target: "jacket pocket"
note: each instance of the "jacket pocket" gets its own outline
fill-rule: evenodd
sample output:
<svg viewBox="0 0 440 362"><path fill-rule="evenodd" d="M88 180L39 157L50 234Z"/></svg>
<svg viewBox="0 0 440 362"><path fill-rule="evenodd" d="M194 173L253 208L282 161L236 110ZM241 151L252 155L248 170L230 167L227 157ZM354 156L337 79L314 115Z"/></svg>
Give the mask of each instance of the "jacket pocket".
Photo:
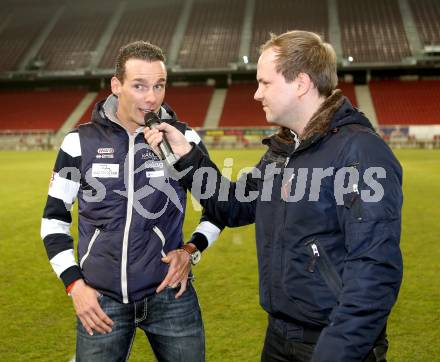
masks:
<svg viewBox="0 0 440 362"><path fill-rule="evenodd" d="M164 251L164 248L166 241L165 237L161 230L156 226L153 227L153 232L158 236L162 244L161 254L164 258L166 255Z"/></svg>
<svg viewBox="0 0 440 362"><path fill-rule="evenodd" d="M100 229L96 228L94 233L90 241L86 252L80 261L80 267L82 270L83 266L84 262L85 262L89 255L93 245L100 233Z"/></svg>
<svg viewBox="0 0 440 362"><path fill-rule="evenodd" d="M340 277L330 259L324 249L315 238L306 242L307 247L310 249L311 258L307 266L307 272L314 273L318 269L324 281L337 299L342 289L342 281Z"/></svg>

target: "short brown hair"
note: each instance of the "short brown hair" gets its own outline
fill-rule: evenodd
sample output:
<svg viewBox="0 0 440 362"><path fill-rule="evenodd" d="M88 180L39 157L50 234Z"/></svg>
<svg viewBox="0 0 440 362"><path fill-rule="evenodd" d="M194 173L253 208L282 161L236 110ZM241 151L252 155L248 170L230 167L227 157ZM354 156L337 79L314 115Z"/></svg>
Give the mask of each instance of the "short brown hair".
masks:
<svg viewBox="0 0 440 362"><path fill-rule="evenodd" d="M120 48L115 63L115 75L119 80L119 81L123 82L125 75L125 66L126 62L130 59L138 59L148 61L148 62L161 61L165 63L166 59L161 48L146 41L135 41L124 46Z"/></svg>
<svg viewBox="0 0 440 362"><path fill-rule="evenodd" d="M272 47L277 54L276 63L276 70L283 75L287 82L295 80L299 73L307 73L317 88L320 95L329 96L336 87L338 82L337 75L336 55L332 46L328 43L323 42L320 36L315 33L306 31L295 30L284 33L280 35L270 34L271 38L266 43L261 46L260 51L262 52Z"/></svg>

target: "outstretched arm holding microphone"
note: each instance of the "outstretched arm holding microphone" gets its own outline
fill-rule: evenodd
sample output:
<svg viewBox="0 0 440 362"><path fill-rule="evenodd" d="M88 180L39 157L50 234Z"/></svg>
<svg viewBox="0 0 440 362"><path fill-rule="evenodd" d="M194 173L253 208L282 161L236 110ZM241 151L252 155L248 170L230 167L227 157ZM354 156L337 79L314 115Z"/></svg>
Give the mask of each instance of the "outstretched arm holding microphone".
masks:
<svg viewBox="0 0 440 362"><path fill-rule="evenodd" d="M146 127L144 131L144 135L147 142L156 154L160 155L162 146L164 141L168 143L177 159L178 159L173 166L178 172L183 171L179 182L183 184L185 188L191 191L193 195L200 203L204 209L205 213L213 222L230 227L236 227L250 224L255 222L255 199L251 202L245 202L237 197L237 191L246 190L245 192L253 192L257 191L258 186L252 172L246 174L236 182L232 182L224 177L213 161L196 145L189 142L176 128L169 124L163 122L153 128ZM209 198L201 197L196 189L192 189L194 185L210 188L213 192ZM214 170L216 175L215 179L205 180L203 171L207 169ZM227 200L223 199L224 195L220 195L221 184L229 184ZM261 161L255 168L260 169L262 164ZM210 182L209 186L206 182Z"/></svg>

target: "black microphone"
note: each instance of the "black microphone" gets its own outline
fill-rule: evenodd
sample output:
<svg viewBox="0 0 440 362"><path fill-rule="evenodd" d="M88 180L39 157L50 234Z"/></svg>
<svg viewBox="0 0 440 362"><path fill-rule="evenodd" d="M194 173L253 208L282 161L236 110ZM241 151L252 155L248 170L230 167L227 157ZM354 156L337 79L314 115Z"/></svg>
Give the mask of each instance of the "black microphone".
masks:
<svg viewBox="0 0 440 362"><path fill-rule="evenodd" d="M169 166L173 166L177 161L177 157L173 152L171 147L166 137L165 133L163 133L163 138L162 142L158 145L161 155L161 159L165 161ZM146 127L153 129L157 127L161 122L160 118L158 116L155 112L148 112L144 117L144 122Z"/></svg>

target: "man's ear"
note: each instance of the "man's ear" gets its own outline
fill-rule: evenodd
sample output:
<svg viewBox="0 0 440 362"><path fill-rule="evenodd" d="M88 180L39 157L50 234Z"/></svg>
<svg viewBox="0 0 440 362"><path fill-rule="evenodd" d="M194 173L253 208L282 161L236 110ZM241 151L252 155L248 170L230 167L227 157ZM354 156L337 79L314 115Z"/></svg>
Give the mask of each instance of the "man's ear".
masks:
<svg viewBox="0 0 440 362"><path fill-rule="evenodd" d="M307 73L302 72L298 74L296 81L297 93L299 97L300 97L309 92L309 90L314 86L310 77Z"/></svg>
<svg viewBox="0 0 440 362"><path fill-rule="evenodd" d="M111 89L113 94L117 96L119 96L121 92L121 89L122 85L119 79L115 76L114 75L111 79Z"/></svg>

